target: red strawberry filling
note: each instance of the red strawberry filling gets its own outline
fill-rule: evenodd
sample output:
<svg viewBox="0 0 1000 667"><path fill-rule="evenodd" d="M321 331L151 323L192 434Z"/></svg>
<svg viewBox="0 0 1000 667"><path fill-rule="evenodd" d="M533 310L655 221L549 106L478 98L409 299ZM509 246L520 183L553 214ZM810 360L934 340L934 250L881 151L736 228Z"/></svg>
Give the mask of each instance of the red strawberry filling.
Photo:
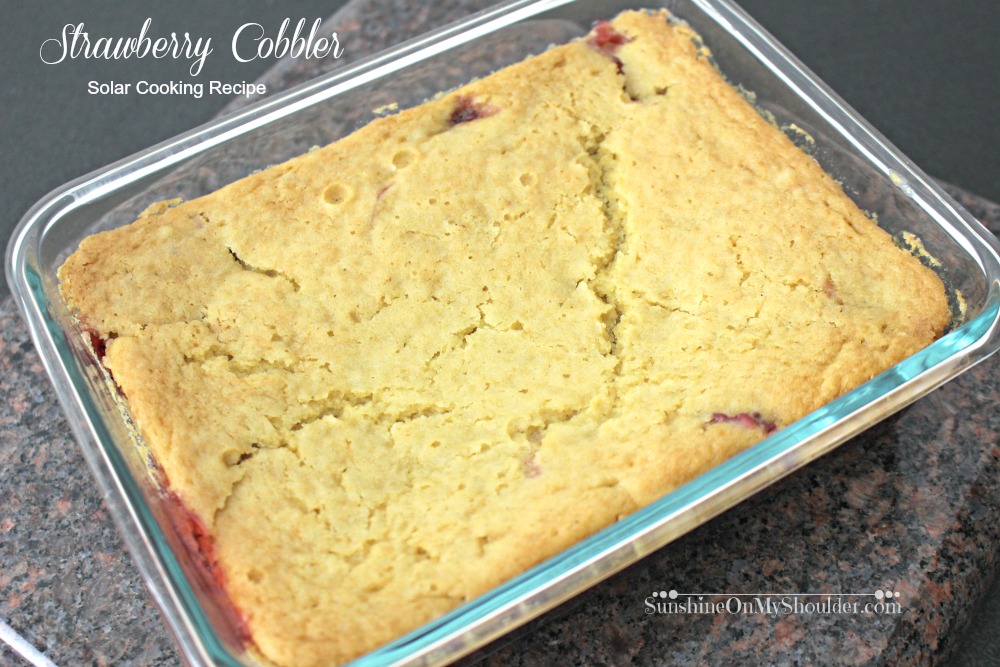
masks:
<svg viewBox="0 0 1000 667"><path fill-rule="evenodd" d="M106 352L107 344L107 340L94 331L89 329L84 329L84 333L88 336L92 349L97 357L98 361L103 362Z"/></svg>
<svg viewBox="0 0 1000 667"><path fill-rule="evenodd" d="M765 434L770 434L777 430L775 422L764 419L760 412L754 412L750 413L739 413L735 415L731 415L723 413L713 413L710 423L714 424L719 423L736 423L744 427L751 429L758 428L763 430Z"/></svg>
<svg viewBox="0 0 1000 667"><path fill-rule="evenodd" d="M194 575L199 585L217 605L217 609L224 619L223 628L229 631L228 640L237 647L243 648L253 642L245 619L233 603L226 592L226 582L225 575L217 560L213 539L205 523L188 508L177 494L167 490L169 485L163 472L150 455L149 466L152 473L158 481L167 505L167 513L175 535L179 538L183 550L187 553L194 570ZM88 326L82 329L99 363L111 376L111 372L104 363L108 342L117 336L113 333L106 339ZM115 384L119 394L124 395L120 387Z"/></svg>
<svg viewBox="0 0 1000 667"><path fill-rule="evenodd" d="M498 109L492 105L482 104L478 102L470 96L458 96L455 100L455 105L449 119L449 125L454 126L487 117L496 114Z"/></svg>
<svg viewBox="0 0 1000 667"><path fill-rule="evenodd" d="M628 37L614 29L607 20L596 21L593 27L591 36L588 41L591 45L600 50L609 54L613 53L622 45L630 41Z"/></svg>
<svg viewBox="0 0 1000 667"><path fill-rule="evenodd" d="M110 369L104 363L108 342L118 336L113 332L106 338L87 326L82 326L82 332L89 343L97 362L97 365L104 369L115 384L114 385L119 395L124 396L121 389L114 380L114 377Z"/></svg>
<svg viewBox="0 0 1000 667"><path fill-rule="evenodd" d="M619 74L623 73L623 62L614 54L620 46L631 41L628 37L612 28L609 22L605 21L599 21L594 24L591 35L587 41L589 45L609 58L615 63Z"/></svg>
<svg viewBox="0 0 1000 667"><path fill-rule="evenodd" d="M216 556L213 538L204 522L186 506L181 498L175 492L165 492L164 496L168 505L168 513L174 529L190 559L197 581L215 604L224 621L220 626L229 633L227 639L239 648L244 648L253 642L246 620L231 600L226 591L226 578Z"/></svg>

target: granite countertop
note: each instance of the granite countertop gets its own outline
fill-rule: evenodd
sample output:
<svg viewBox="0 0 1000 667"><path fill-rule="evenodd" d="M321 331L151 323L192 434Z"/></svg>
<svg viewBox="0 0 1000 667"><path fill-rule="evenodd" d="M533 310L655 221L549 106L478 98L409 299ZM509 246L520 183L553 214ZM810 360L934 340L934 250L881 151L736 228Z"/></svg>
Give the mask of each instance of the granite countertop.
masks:
<svg viewBox="0 0 1000 667"><path fill-rule="evenodd" d="M782 664L933 664L948 656L975 603L996 576L1000 523L1000 360L995 357L730 511L473 656L488 665L584 664L595 665L731 664L739 662ZM0 302L0 486L3 496L0 518L0 617L59 665L181 664L176 649L118 536L11 299ZM647 613L652 592L751 593L799 594L804 593L871 593L890 590L902 609L896 613L799 612L795 613ZM366 31L365 5L351 6L331 19L344 32L354 31L353 47L374 50L485 3L457 2L415 13L401 2L379 6L381 31ZM1000 207L952 187L948 190L995 233L1000 233ZM272 91L316 74L313 66L283 65L267 75ZM0 646L0 664L17 664L11 649Z"/></svg>

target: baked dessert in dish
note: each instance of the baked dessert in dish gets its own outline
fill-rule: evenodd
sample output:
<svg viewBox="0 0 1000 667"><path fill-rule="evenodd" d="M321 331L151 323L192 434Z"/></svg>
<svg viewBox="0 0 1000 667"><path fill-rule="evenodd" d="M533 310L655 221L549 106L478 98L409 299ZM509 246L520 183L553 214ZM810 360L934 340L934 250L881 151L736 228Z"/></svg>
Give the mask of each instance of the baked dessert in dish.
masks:
<svg viewBox="0 0 1000 667"><path fill-rule="evenodd" d="M279 665L324 665L347 661L437 617L634 511L923 348L940 335L950 319L942 281L862 213L837 184L723 79L692 32L661 13L628 12L568 43L412 109L383 118L338 141L192 201L153 209L133 224L85 239L60 270L61 289L123 396L170 489L201 524L199 538L260 654Z"/></svg>

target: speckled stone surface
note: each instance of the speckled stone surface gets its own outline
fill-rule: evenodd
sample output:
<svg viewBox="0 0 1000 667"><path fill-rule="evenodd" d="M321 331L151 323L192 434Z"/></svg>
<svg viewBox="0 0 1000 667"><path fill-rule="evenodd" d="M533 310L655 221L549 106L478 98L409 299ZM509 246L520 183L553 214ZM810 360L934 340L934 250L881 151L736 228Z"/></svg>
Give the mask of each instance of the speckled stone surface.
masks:
<svg viewBox="0 0 1000 667"><path fill-rule="evenodd" d="M994 357L790 477L474 656L486 665L842 664L846 665L935 664L947 656L975 604L997 573L1000 537L1000 358ZM0 303L0 616L59 665L177 665L181 661L108 515L11 299ZM772 593L778 606L782 595L808 593L872 593L877 589L899 591L900 614L647 613L645 600L654 591L717 593ZM402 2L356 3L331 19L355 57L487 4L483 2L441 3L416 15ZM271 92L318 74L316 62L278 66L267 78ZM951 192L995 233L1000 232L1000 207L952 188ZM18 664L9 649L0 646L0 664Z"/></svg>

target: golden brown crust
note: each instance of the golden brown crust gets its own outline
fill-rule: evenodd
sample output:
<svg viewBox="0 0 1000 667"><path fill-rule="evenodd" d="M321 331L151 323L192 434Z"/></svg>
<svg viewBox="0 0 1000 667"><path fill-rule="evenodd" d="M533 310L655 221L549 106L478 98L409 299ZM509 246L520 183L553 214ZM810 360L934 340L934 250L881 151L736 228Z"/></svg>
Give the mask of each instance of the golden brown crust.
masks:
<svg viewBox="0 0 1000 667"><path fill-rule="evenodd" d="M357 656L470 599L669 491L932 342L949 320L941 281L864 216L827 175L718 76L683 29L669 28L663 16L628 12L612 23L630 41L605 52L585 40L559 47L421 106L374 122L350 137L123 228L88 238L59 271L65 296L88 326L109 340L105 360L173 487L212 530L231 595L246 617L260 651L280 665L313 665Z"/></svg>

